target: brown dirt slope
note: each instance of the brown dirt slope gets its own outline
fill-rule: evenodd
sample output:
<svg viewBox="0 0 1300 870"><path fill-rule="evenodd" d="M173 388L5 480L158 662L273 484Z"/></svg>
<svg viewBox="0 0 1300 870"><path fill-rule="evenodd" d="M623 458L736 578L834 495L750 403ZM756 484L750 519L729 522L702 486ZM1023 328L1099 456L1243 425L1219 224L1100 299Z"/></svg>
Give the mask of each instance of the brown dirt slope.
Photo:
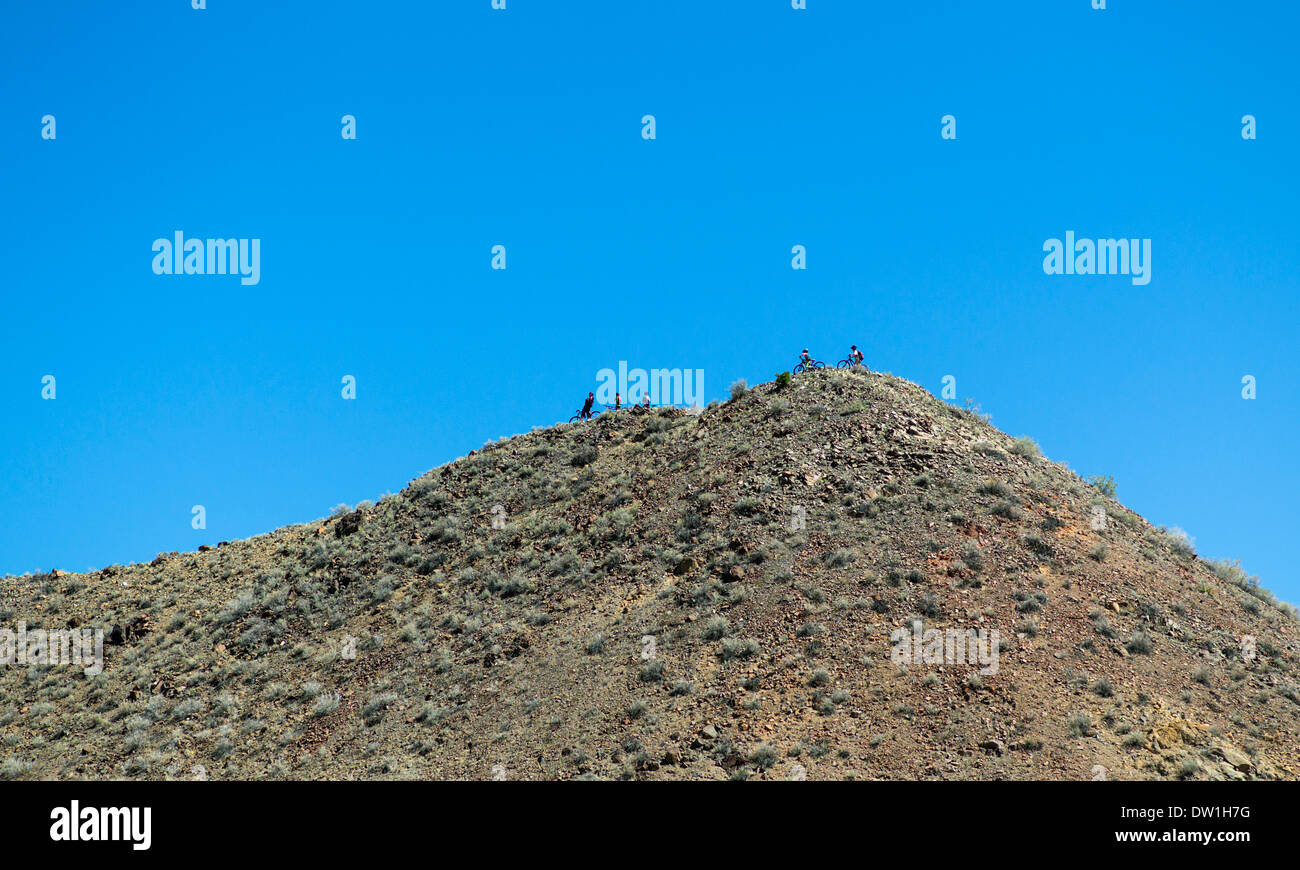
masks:
<svg viewBox="0 0 1300 870"><path fill-rule="evenodd" d="M417 479L402 493L336 516L211 549L88 574L53 573L0 580L0 627L100 627L110 635L103 674L39 665L0 667L0 778L530 778L712 779L1295 778L1300 772L1300 633L1293 613L1231 565L1214 565L1033 449L900 379L877 373L823 372L759 387L703 413L622 411L497 442ZM895 664L890 633L919 619L925 629L999 631L997 671L957 662Z"/></svg>

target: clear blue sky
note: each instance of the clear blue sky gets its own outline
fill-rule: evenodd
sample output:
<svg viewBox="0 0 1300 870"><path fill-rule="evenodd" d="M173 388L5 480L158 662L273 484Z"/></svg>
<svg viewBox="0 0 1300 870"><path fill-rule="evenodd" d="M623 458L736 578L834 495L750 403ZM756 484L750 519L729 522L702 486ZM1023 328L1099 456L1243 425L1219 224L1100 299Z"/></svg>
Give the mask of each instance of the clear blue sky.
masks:
<svg viewBox="0 0 1300 870"><path fill-rule="evenodd" d="M7 3L0 15L0 228L4 264L0 366L0 571L81 570L263 532L383 493L492 439L568 418L605 366L703 368L708 398L723 396L733 379L768 380L805 346L832 362L856 341L871 364L940 391L947 373L1010 434L1027 434L1082 474L1114 474L1122 500L1155 522L1186 528L1205 556L1238 558L1283 598L1300 601L1300 570L1294 554L1297 470L1297 68L1295 3L1112 2L1095 12L1087 0L886 3L812 0L798 12L785 0L534 0L385 3L208 1L152 2ZM192 237L261 238L261 283L250 287L229 276L154 276L151 243L179 230ZM1082 237L1152 238L1153 279L1044 275L1042 243L1070 230ZM790 269L792 245L808 247L808 270ZM492 245L507 246L507 270L489 269ZM1242 140L1241 116L1257 116L1258 140ZM657 116L657 140L641 139L642 115ZM940 138L942 115L957 117L957 140ZM1258 399L1241 399L1242 375L1257 377ZM207 507L207 530L191 529L193 504ZM356 141L340 137L342 115L357 117ZM43 375L57 377L57 399L41 400ZM345 374L358 378L355 402L339 395ZM55 115L57 139L41 139L43 115Z"/></svg>

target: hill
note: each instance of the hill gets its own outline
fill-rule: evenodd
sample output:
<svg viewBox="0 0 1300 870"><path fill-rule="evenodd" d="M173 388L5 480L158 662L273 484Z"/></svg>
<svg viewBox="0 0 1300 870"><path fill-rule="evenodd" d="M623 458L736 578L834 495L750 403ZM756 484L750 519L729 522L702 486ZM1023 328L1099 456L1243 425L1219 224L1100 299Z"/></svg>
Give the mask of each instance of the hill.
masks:
<svg viewBox="0 0 1300 870"><path fill-rule="evenodd" d="M500 441L419 477L403 492L323 520L204 550L86 574L53 573L0 580L0 627L103 629L103 672L39 664L0 667L0 778L965 779L1295 778L1300 771L1300 635L1294 614L1233 565L1202 562L1185 539L1156 528L1064 467L909 382L880 373L827 371L760 386L702 412L625 410Z"/></svg>

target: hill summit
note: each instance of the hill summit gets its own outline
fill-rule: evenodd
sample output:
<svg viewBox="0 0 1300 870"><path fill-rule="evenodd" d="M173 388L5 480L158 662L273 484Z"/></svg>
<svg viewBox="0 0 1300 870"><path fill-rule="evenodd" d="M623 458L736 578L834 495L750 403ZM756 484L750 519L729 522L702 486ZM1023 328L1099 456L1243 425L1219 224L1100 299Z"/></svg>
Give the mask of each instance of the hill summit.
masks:
<svg viewBox="0 0 1300 870"><path fill-rule="evenodd" d="M31 575L0 580L0 624L12 637L69 629L103 631L102 670L27 660L0 668L0 778L926 779L1294 779L1300 771L1300 635L1294 613L1233 564L1200 561L1185 538L1158 529L1061 465L905 380L866 371L822 371L742 391L700 412L623 410L502 440L415 479L403 492L322 520L203 550L85 574Z"/></svg>

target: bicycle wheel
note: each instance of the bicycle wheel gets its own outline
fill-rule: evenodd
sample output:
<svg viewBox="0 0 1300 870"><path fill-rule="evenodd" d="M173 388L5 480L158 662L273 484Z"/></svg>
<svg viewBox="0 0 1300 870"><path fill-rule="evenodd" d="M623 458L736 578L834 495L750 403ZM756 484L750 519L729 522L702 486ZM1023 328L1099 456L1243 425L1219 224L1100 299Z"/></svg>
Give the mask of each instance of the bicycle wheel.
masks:
<svg viewBox="0 0 1300 870"><path fill-rule="evenodd" d="M851 366L850 360L842 360L837 363L836 368L839 369L843 369L847 368Z"/></svg>
<svg viewBox="0 0 1300 870"><path fill-rule="evenodd" d="M825 369L825 362L813 362L813 368L818 369Z"/></svg>
<svg viewBox="0 0 1300 870"><path fill-rule="evenodd" d="M568 422L571 423L579 421L581 418L581 414L576 414L569 418Z"/></svg>
<svg viewBox="0 0 1300 870"><path fill-rule="evenodd" d="M800 364L795 367L792 374L800 374L806 371L804 364Z"/></svg>

